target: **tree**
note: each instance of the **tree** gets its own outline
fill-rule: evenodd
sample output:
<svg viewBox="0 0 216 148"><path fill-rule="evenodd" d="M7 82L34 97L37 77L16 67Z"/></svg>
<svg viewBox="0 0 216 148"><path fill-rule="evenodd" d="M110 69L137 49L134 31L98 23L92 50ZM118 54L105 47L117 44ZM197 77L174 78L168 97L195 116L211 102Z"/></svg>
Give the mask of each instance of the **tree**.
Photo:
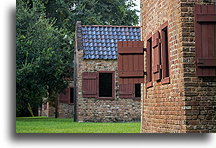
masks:
<svg viewBox="0 0 216 148"><path fill-rule="evenodd" d="M137 25L138 23L139 18L136 13L138 11L132 8L137 5L131 0L76 0L42 0L45 6L46 12L46 16L50 18L56 18L57 20L55 25L65 28L70 32L74 32L75 30L76 21L80 21L85 25L130 25L128 26Z"/></svg>
<svg viewBox="0 0 216 148"><path fill-rule="evenodd" d="M63 91L67 86L67 82L63 80L66 77L70 77L72 74L68 71L72 66L72 61L71 42L67 35L65 30L61 28L54 26L55 22L55 19L47 19L44 12L45 8L41 2L35 1L31 3L28 1L19 1L17 4L17 11L16 15L17 19L16 28L17 28L16 39L16 86L17 90L16 94L17 104L17 116L25 115L29 105L36 111L39 105L41 105L43 97L52 98L58 98L56 97L51 97Z"/></svg>
<svg viewBox="0 0 216 148"><path fill-rule="evenodd" d="M79 3L77 3L77 6L74 14L77 15L77 18L80 18L84 25L90 25L96 24L101 25L130 25L128 26L137 25L138 23L138 17L136 14L137 10L133 10L132 7L136 5L134 4L132 0L108 0L110 1L104 0L94 0L90 1L86 0L84 0Z"/></svg>

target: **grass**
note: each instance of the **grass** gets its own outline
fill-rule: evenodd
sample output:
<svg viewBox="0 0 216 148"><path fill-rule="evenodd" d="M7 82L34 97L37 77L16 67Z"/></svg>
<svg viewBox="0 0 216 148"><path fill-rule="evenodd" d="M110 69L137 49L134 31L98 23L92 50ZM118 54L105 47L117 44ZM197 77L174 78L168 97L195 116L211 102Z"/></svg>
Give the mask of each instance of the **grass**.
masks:
<svg viewBox="0 0 216 148"><path fill-rule="evenodd" d="M72 119L59 119L44 117L17 117L16 120L16 133L139 133L140 131L140 122L122 123L85 123L73 122Z"/></svg>

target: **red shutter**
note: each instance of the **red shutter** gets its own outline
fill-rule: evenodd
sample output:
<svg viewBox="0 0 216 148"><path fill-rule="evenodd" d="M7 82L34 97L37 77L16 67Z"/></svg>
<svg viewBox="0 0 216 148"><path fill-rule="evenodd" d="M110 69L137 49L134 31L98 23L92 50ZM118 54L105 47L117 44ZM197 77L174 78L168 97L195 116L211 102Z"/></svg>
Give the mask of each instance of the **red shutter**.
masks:
<svg viewBox="0 0 216 148"><path fill-rule="evenodd" d="M98 93L97 94L98 88L98 73L96 72L84 72L82 75L82 93L83 97L88 98L92 98L90 97L96 98Z"/></svg>
<svg viewBox="0 0 216 148"><path fill-rule="evenodd" d="M165 22L165 23L161 25L160 29L161 33L161 40L160 38L161 42L160 44L161 48L161 61L162 75L162 79L164 80L160 81L164 84L165 83L169 83L169 54L168 39L168 22Z"/></svg>
<svg viewBox="0 0 216 148"><path fill-rule="evenodd" d="M195 5L195 39L196 59L196 72L197 76L215 76L216 74L216 52L215 54L216 46L216 16L215 5Z"/></svg>
<svg viewBox="0 0 216 148"><path fill-rule="evenodd" d="M143 83L144 79L144 45L143 41L119 41L118 44L118 68L119 84L128 84Z"/></svg>
<svg viewBox="0 0 216 148"><path fill-rule="evenodd" d="M152 65L153 79L154 80L156 81L161 79L161 46L159 42L160 42L160 36L159 32L157 32L153 35L152 39L153 55Z"/></svg>
<svg viewBox="0 0 216 148"><path fill-rule="evenodd" d="M70 88L66 88L63 93L61 93L59 97L59 101L62 103L66 103L70 104Z"/></svg>
<svg viewBox="0 0 216 148"><path fill-rule="evenodd" d="M119 94L120 98L133 98L134 96L134 84L120 84L119 87Z"/></svg>
<svg viewBox="0 0 216 148"><path fill-rule="evenodd" d="M43 106L44 106L44 110L47 110L47 103L44 103Z"/></svg>
<svg viewBox="0 0 216 148"><path fill-rule="evenodd" d="M146 60L146 66L147 78L146 76L147 83L152 81L152 39L150 36L147 41L147 45Z"/></svg>

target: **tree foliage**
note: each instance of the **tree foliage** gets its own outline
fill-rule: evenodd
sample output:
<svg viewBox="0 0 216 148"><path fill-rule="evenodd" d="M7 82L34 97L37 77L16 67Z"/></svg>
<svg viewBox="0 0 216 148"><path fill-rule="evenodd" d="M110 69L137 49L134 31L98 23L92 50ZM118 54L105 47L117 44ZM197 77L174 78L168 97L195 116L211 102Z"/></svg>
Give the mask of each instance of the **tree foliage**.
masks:
<svg viewBox="0 0 216 148"><path fill-rule="evenodd" d="M69 30L73 32L74 32L76 21L81 21L83 25L130 25L128 26L136 25L138 24L138 20L139 18L136 13L138 11L132 8L136 5L132 0L42 0L45 5L46 9L46 13L47 17L52 17L57 19L56 25L61 27L63 26Z"/></svg>
<svg viewBox="0 0 216 148"><path fill-rule="evenodd" d="M17 103L17 114L19 117L19 113L26 113L28 102L36 110L38 106L42 103L42 98L51 96L62 91L67 85L63 78L71 75L68 70L71 66L72 61L71 48L70 41L65 33L64 29L58 28L54 25L56 20L52 19L47 19L45 13L45 8L42 3L36 1L32 3L32 5L30 8L30 3L22 1L17 2L17 11L16 15L17 19L16 28L17 28L16 39L16 85L17 91L16 95Z"/></svg>

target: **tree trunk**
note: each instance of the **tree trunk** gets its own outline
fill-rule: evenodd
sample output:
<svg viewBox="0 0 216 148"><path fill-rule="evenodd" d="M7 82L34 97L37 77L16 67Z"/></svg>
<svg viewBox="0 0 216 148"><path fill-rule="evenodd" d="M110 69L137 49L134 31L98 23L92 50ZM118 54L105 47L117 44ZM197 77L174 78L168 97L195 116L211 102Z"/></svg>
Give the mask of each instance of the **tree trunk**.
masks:
<svg viewBox="0 0 216 148"><path fill-rule="evenodd" d="M58 108L58 102L59 94L58 97L55 98L55 118L58 118L59 117Z"/></svg>
<svg viewBox="0 0 216 148"><path fill-rule="evenodd" d="M28 109L32 117L34 117L34 116L30 103L28 103Z"/></svg>

